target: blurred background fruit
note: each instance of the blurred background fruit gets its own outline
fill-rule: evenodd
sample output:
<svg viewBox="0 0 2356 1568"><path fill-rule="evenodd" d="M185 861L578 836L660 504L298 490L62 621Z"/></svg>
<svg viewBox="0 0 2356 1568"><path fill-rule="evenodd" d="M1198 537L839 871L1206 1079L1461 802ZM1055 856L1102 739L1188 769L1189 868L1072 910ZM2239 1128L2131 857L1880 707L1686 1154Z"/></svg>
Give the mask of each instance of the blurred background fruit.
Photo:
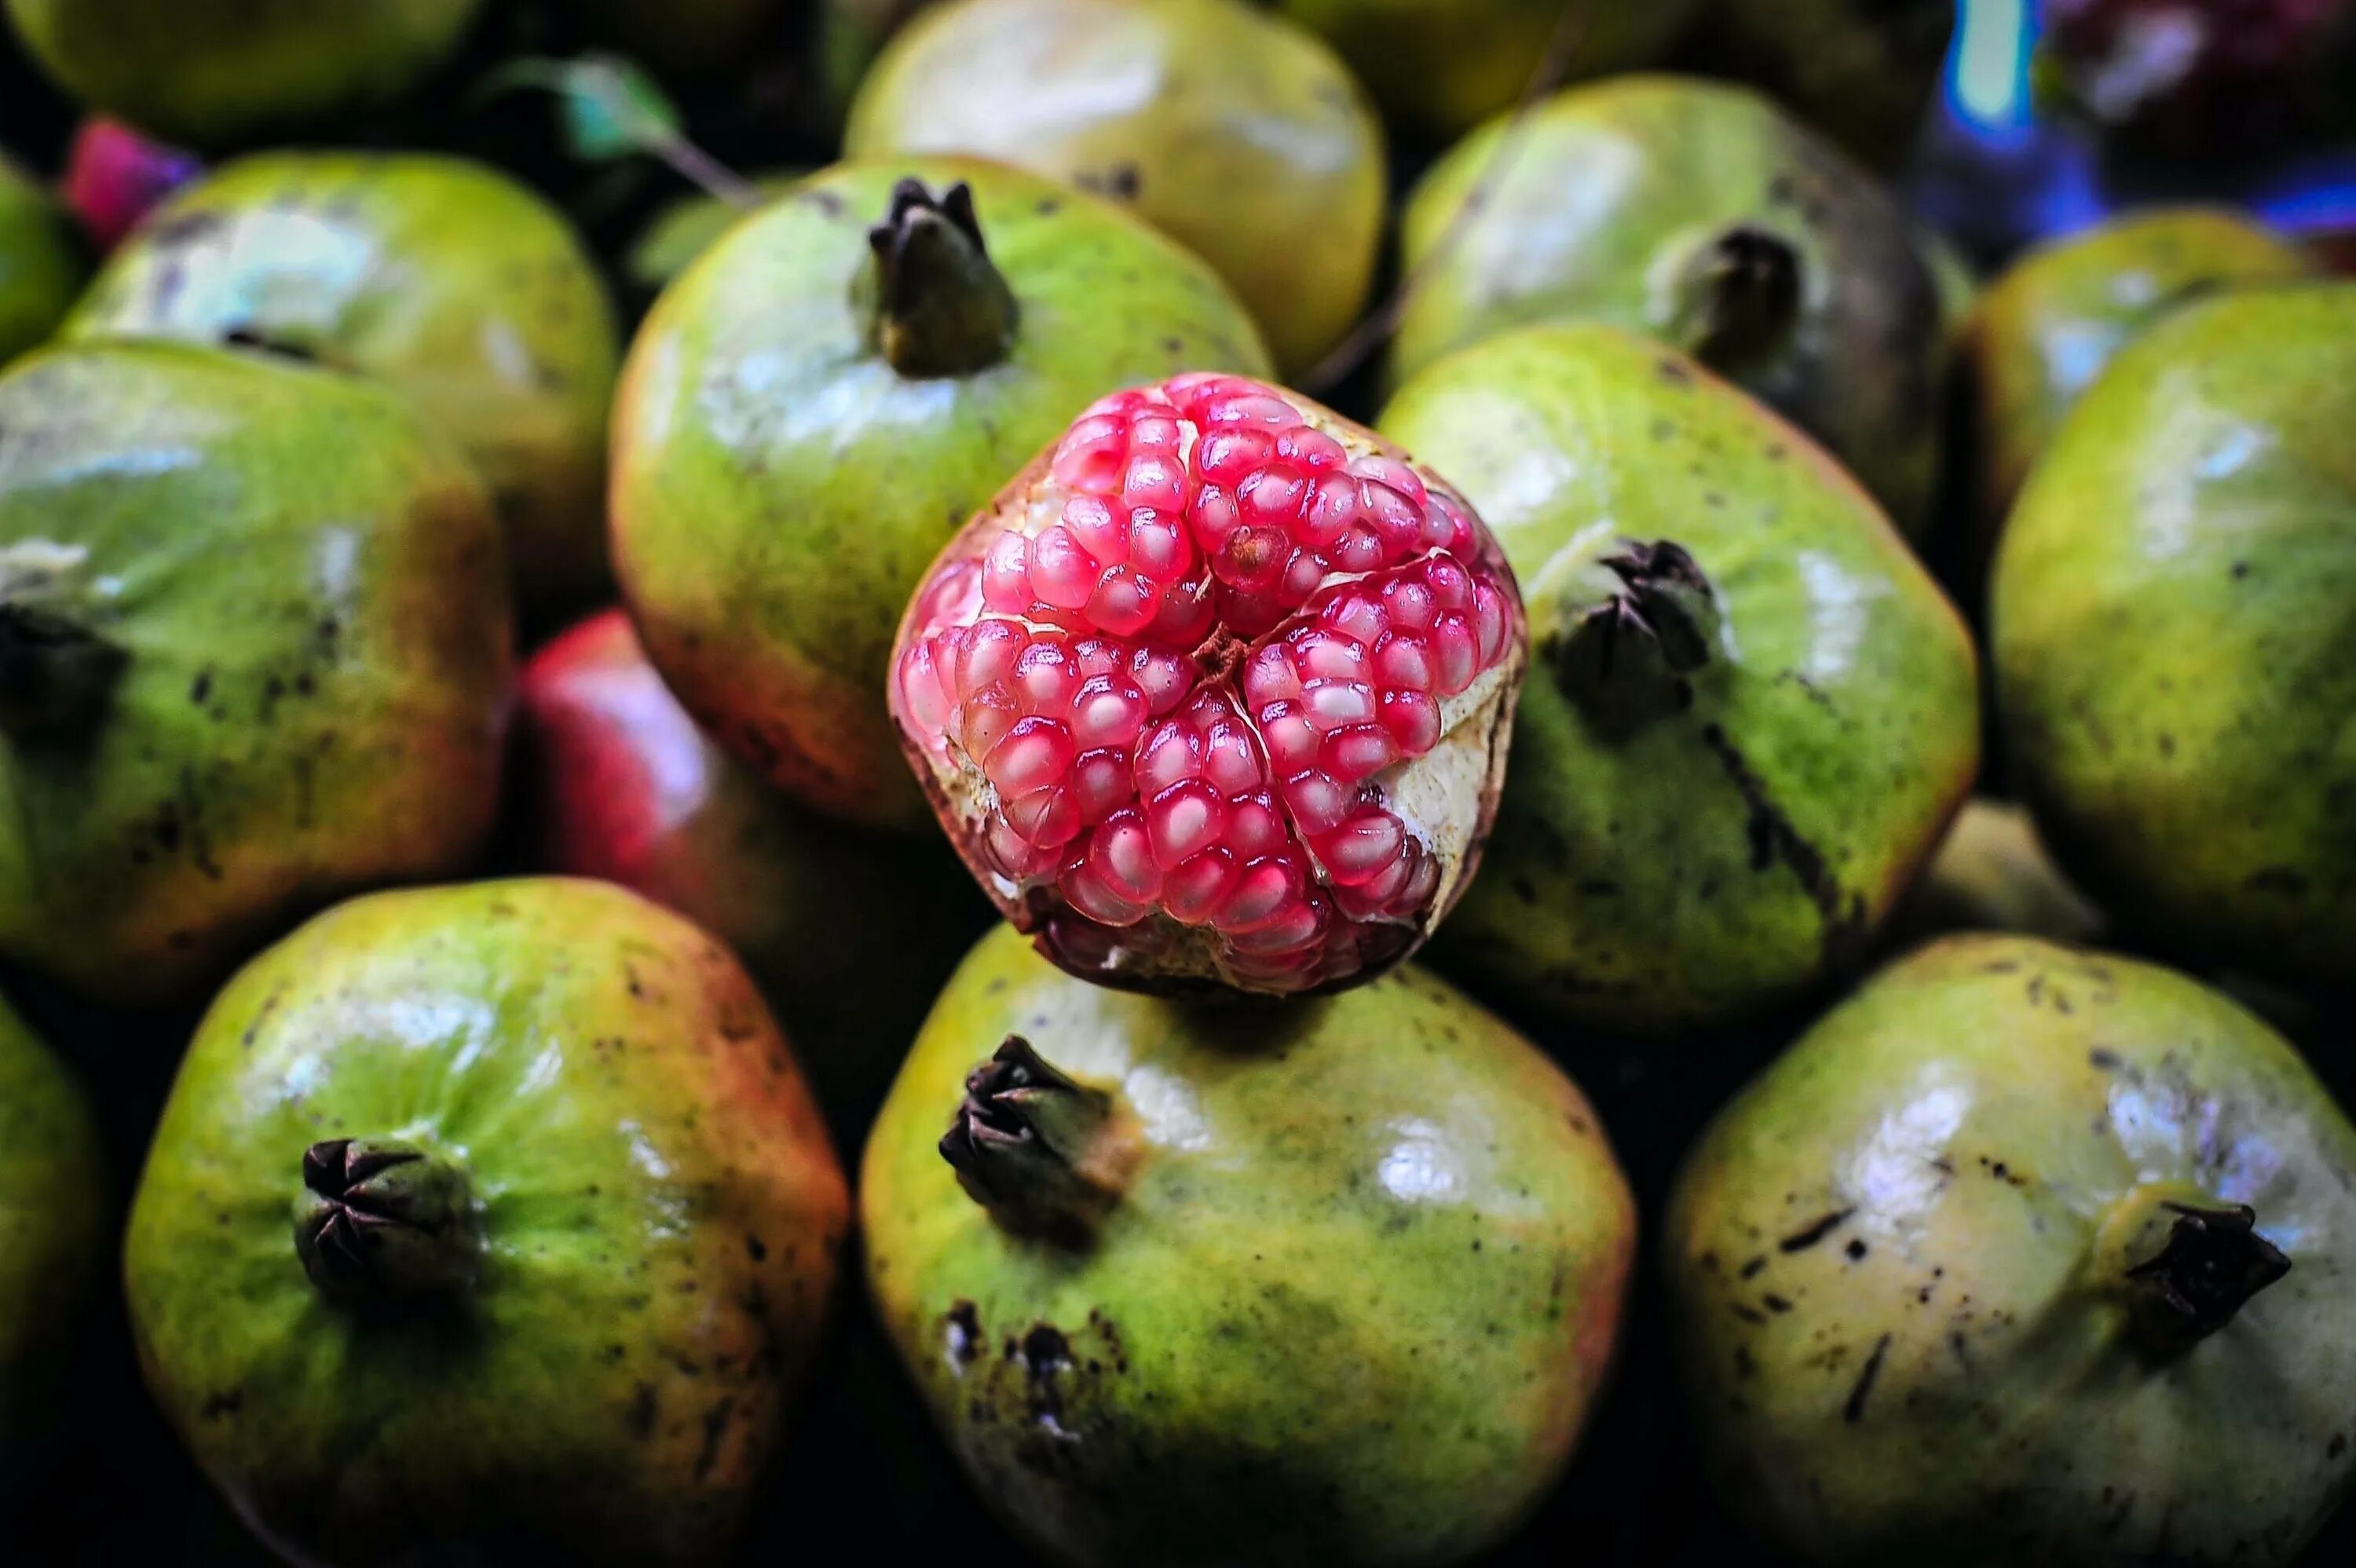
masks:
<svg viewBox="0 0 2356 1568"><path fill-rule="evenodd" d="M613 880L681 913L732 946L760 984L841 1139L862 1136L933 996L991 913L948 845L936 838L890 835L824 821L798 806L698 730L648 662L626 615L615 609L585 620L547 643L524 667L519 683L518 812L531 838L526 851L534 869Z"/></svg>
<svg viewBox="0 0 2356 1568"><path fill-rule="evenodd" d="M48 338L80 288L88 267L63 213L42 188L0 152L0 366Z"/></svg>
<svg viewBox="0 0 2356 1568"><path fill-rule="evenodd" d="M1128 207L1215 266L1255 316L1282 373L1299 374L1329 351L1362 313L1375 272L1387 196L1382 133L1349 71L1312 35L1234 0L959 0L933 7L896 37L863 80L844 135L851 157L959 153L999 159L1066 180Z"/></svg>
<svg viewBox="0 0 2356 1568"><path fill-rule="evenodd" d="M1959 813L1933 858L1901 901L1884 937L1892 947L1910 946L1932 936L1959 932L2008 932L2040 935L2062 943L2084 944L2104 938L2105 922L2101 912L2070 884L2044 850L2029 813L2017 804L1976 797Z"/></svg>
<svg viewBox="0 0 2356 1568"><path fill-rule="evenodd" d="M619 352L611 304L596 267L562 217L534 193L494 169L466 160L414 155L267 153L231 162L176 196L112 257L62 331L67 341L154 338L264 347L378 379L401 392L457 440L487 482L506 529L509 558L523 603L537 615L581 604L606 582L602 503L605 423Z"/></svg>
<svg viewBox="0 0 2356 1568"><path fill-rule="evenodd" d="M2156 966L2019 937L1962 936L1886 970L1814 1028L1723 1111L1688 1160L1663 1235L1687 1401L1716 1472L1761 1537L1811 1562L1859 1562L1903 1542L1938 1541L1954 1561L2288 1563L2344 1493L2356 1463L2345 1433L2356 1398L2356 1302L2344 1288L2356 1227L2356 1131L2286 1040L2223 997Z"/></svg>
<svg viewBox="0 0 2356 1568"><path fill-rule="evenodd" d="M688 1564L718 1561L732 1544L796 1383L816 1352L850 1219L846 1184L793 1058L741 966L705 933L633 894L594 881L545 878L372 895L322 915L244 970L207 1013L165 1110L129 1221L123 1277L148 1382L199 1463L243 1516L287 1555L360 1565L415 1561L420 1552Z"/></svg>
<svg viewBox="0 0 2356 1568"><path fill-rule="evenodd" d="M1723 1024L1786 1000L1860 962L1874 933L1968 792L1977 760L1976 664L1965 626L1871 501L1799 432L1674 351L1613 328L1590 324L1522 328L1445 357L1411 379L1382 415L1381 428L1454 478L1492 528L1521 578L1534 654L1486 870L1435 941L1435 960L1558 1022L1659 1034Z"/></svg>
<svg viewBox="0 0 2356 1568"><path fill-rule="evenodd" d="M1100 394L1189 368L1267 373L1266 354L1246 313L1209 267L1109 204L1031 174L973 159L856 161L820 173L733 230L662 296L632 349L615 406L612 509L615 565L649 656L685 705L724 744L811 805L848 819L915 828L928 819L882 703L891 643L909 597L936 554L1013 473Z"/></svg>
<svg viewBox="0 0 2356 1568"><path fill-rule="evenodd" d="M2126 347L2067 416L2029 480L1999 544L1989 613L1997 692L2013 775L2061 865L2134 936L2211 965L2229 961L2299 984L2343 986L2356 963L2356 485L2345 436L2356 377L2356 285L2333 282L2230 293L2176 311Z"/></svg>
<svg viewBox="0 0 2356 1568"><path fill-rule="evenodd" d="M102 254L113 249L158 203L202 173L202 162L193 155L150 139L126 124L101 114L85 117L76 131L59 182L59 195L80 223L92 246Z"/></svg>
<svg viewBox="0 0 2356 1568"><path fill-rule="evenodd" d="M184 1000L292 920L359 886L462 872L481 845L494 816L511 656L508 583L489 499L458 452L396 395L349 377L270 358L172 344L56 348L19 361L0 385L0 951L86 993L121 1003Z"/></svg>
<svg viewBox="0 0 2356 1568"><path fill-rule="evenodd" d="M1754 92L1695 79L1633 76L1580 88L1547 101L1524 123L1494 120L1452 149L1416 186L1403 217L1403 262L1419 282L1400 315L1388 365L1394 385L1449 350L1526 322L1589 318L1649 333L1684 350L1779 409L1852 468L1905 530L1919 534L1932 508L1944 354L1938 291L1903 212L1876 179Z"/></svg>
<svg viewBox="0 0 2356 1568"><path fill-rule="evenodd" d="M1525 1514L1563 1467L1612 1359L1634 1240L1632 1198L1586 1098L1545 1056L1457 992L1408 966L1331 998L1247 1014L1110 993L1061 974L1003 926L976 947L927 1019L869 1144L861 1181L871 1289L903 1357L981 1495L1051 1562L1457 1562L1493 1542Z"/></svg>
<svg viewBox="0 0 2356 1568"><path fill-rule="evenodd" d="M209 148L317 123L332 114L376 106L408 90L450 54L482 6L482 0L6 0L6 12L27 54L78 100L168 141Z"/></svg>
<svg viewBox="0 0 2356 1568"><path fill-rule="evenodd" d="M1957 7L1953 0L1703 0L1676 58L1683 68L1757 85L1857 159L1879 169L1894 168L1910 155L1947 61Z"/></svg>
<svg viewBox="0 0 2356 1568"><path fill-rule="evenodd" d="M2176 156L2239 155L2254 143L2278 141L2325 123L2345 130L2351 120L2346 92L2356 78L2356 8L2344 0L2043 0L2040 69L2054 92L2108 129L2152 140Z"/></svg>

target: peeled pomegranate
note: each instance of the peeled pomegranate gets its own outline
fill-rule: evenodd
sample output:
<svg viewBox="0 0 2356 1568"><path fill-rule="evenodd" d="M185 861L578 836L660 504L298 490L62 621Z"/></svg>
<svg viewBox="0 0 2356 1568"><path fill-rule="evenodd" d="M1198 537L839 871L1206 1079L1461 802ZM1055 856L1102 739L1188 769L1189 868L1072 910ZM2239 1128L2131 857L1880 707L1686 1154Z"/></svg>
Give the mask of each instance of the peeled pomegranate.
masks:
<svg viewBox="0 0 2356 1568"><path fill-rule="evenodd" d="M1495 805L1526 648L1526 622L1511 569L1462 497L1377 436L1298 396L1245 379L1198 373L1099 400L950 542L916 594L895 644L889 700L903 745L949 833L1005 914L1072 974L1123 988L1164 991L1228 987L1279 996L1341 987L1368 977L1418 947L1469 881Z"/></svg>

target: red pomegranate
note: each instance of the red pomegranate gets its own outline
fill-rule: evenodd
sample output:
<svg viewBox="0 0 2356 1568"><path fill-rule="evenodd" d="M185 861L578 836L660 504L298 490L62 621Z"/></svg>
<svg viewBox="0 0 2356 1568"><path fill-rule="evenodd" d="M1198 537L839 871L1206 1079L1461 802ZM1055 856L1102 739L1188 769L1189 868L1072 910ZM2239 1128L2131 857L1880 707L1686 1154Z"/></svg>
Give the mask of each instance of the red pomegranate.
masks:
<svg viewBox="0 0 2356 1568"><path fill-rule="evenodd" d="M905 750L966 860L1008 916L1071 973L1125 988L1169 991L1226 987L1286 996L1356 983L1413 951L1450 908L1475 869L1502 776L1527 638L1518 591L1501 552L1468 505L1378 436L1295 394L1239 378L1194 374L1098 401L957 536L921 585L898 633L889 699Z"/></svg>

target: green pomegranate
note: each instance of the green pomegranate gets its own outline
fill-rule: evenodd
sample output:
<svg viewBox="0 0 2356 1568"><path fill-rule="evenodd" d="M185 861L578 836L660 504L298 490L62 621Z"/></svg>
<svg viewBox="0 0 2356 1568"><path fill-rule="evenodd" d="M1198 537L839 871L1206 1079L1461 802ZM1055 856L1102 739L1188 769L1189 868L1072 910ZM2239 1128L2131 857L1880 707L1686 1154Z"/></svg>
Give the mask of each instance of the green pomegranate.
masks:
<svg viewBox="0 0 2356 1568"><path fill-rule="evenodd" d="M1350 73L1313 35L1234 0L959 0L932 8L894 39L865 80L851 110L845 142L852 156L958 153L994 157L1064 179L1119 200L1215 266L1254 314L1281 371L1301 372L1333 347L1360 314L1373 280L1385 218L1387 182L1381 131Z"/></svg>
<svg viewBox="0 0 2356 1568"><path fill-rule="evenodd" d="M2356 1132L2288 1043L2230 999L2167 970L2019 936L1951 937L1886 971L1812 1029L1724 1110L1687 1160L1663 1237L1681 1370L1711 1469L1760 1536L1815 1562L1959 1564L2286 1564L2340 1502L2356 1468Z"/></svg>
<svg viewBox="0 0 2356 1568"><path fill-rule="evenodd" d="M1014 474L1099 395L1193 368L1268 374L1266 355L1247 314L1210 268L1111 206L1037 176L972 159L850 162L819 174L735 228L665 293L626 363L613 422L613 539L616 570L651 658L687 707L720 740L809 803L840 816L912 827L932 819L902 757L883 699L891 645L906 603L937 553Z"/></svg>
<svg viewBox="0 0 2356 1568"><path fill-rule="evenodd" d="M0 366L45 340L65 315L81 285L84 265L80 249L62 213L37 184L0 153Z"/></svg>
<svg viewBox="0 0 2356 1568"><path fill-rule="evenodd" d="M2311 283L2228 294L2177 311L2122 351L2065 420L2023 490L1999 545L1991 593L1992 655L2006 746L2019 790L2061 864L2122 926L2208 965L2229 960L2286 981L2344 985L2356 964L2356 463L2348 438L2356 395L2356 283Z"/></svg>
<svg viewBox="0 0 2356 1568"><path fill-rule="evenodd" d="M62 1344L80 1319L99 1280L106 1245L107 1187L94 1121L80 1086L4 999L0 999L0 1502L50 1444Z"/></svg>
<svg viewBox="0 0 2356 1568"><path fill-rule="evenodd" d="M597 881L543 879L372 895L321 915L241 972L199 1025L157 1130L127 1228L123 1279L148 1385L205 1472L274 1548L299 1561L344 1567L447 1561L682 1564L715 1562L732 1541L823 1321L849 1221L846 1186L793 1058L741 966L712 937L636 895Z"/></svg>
<svg viewBox="0 0 2356 1568"><path fill-rule="evenodd" d="M405 92L451 52L482 7L482 0L5 0L7 15L30 56L74 97L170 142L210 147L377 105Z"/></svg>
<svg viewBox="0 0 2356 1568"><path fill-rule="evenodd" d="M1803 434L1674 351L1616 328L1582 324L1524 328L1448 357L1410 381L1382 416L1379 428L1453 482L1487 523L1519 576L1534 650L1485 869L1435 941L1436 959L1553 1018L1648 1033L1719 1024L1787 998L1855 962L1969 791L1978 754L1975 658L1964 624L1868 496Z"/></svg>
<svg viewBox="0 0 2356 1568"><path fill-rule="evenodd" d="M1612 1357L1633 1247L1633 1200L1590 1106L1547 1058L1455 991L1408 966L1342 996L1267 1010L1191 1006L1106 990L1064 975L1003 926L978 945L936 1006L870 1138L860 1187L870 1286L880 1313L956 1454L986 1502L1048 1558L1066 1563L1440 1563L1465 1561L1516 1522L1562 1469Z"/></svg>
<svg viewBox="0 0 2356 1568"><path fill-rule="evenodd" d="M1895 166L1912 152L1946 59L1958 13L1954 0L1704 0L1679 58L1705 74L1730 77L1760 86L1857 158L1877 167Z"/></svg>
<svg viewBox="0 0 2356 1568"><path fill-rule="evenodd" d="M2029 814L2019 805L1976 797L1958 814L1944 842L1894 914L1887 935L1894 944L1912 945L1933 935L1963 931L2014 932L2081 944L2102 935L2104 916L2071 885L2043 849Z"/></svg>
<svg viewBox="0 0 2356 1568"><path fill-rule="evenodd" d="M495 812L511 633L496 520L479 483L456 450L390 391L328 371L173 344L55 348L25 358L0 379L0 955L118 1003L181 1000L307 909L366 884L457 871L482 843Z"/></svg>
<svg viewBox="0 0 2356 1568"><path fill-rule="evenodd" d="M1697 7L1697 0L1584 0L1573 9L1559 0L1275 0L1278 9L1325 36L1367 82L1393 118L1424 134L1451 137L1516 103L1552 49L1569 45L1569 66L1579 76L1601 76L1642 67L1661 58Z"/></svg>
<svg viewBox="0 0 2356 1568"><path fill-rule="evenodd" d="M2166 313L2219 289L2297 280L2311 273L2314 266L2296 245L2232 210L2179 207L2132 213L2035 248L1987 287L1967 325L1962 348L1976 437L1983 555L1991 548L2003 517L2070 407L2123 347Z"/></svg>
<svg viewBox="0 0 2356 1568"><path fill-rule="evenodd" d="M662 206L638 232L623 259L621 272L628 283L650 299L659 293L746 216L744 208L719 197L694 191ZM751 177L764 204L784 195L806 175L806 171L766 173Z"/></svg>
<svg viewBox="0 0 2356 1568"><path fill-rule="evenodd" d="M1574 90L1547 101L1518 125L1501 117L1468 137L1429 171L1414 191L1403 220L1404 263L1423 280L1401 316L1389 366L1395 384L1447 351L1526 322L1581 317L1646 332L1684 350L1780 410L1844 462L1910 533L1925 526L1936 472L1945 349L1940 292L1907 217L1874 177L1752 91L1675 77L1628 77ZM1509 160L1497 157L1508 134L1520 138Z"/></svg>
<svg viewBox="0 0 2356 1568"><path fill-rule="evenodd" d="M409 396L455 436L480 470L500 510L519 592L535 607L583 600L606 581L603 530L604 431L619 355L612 309L595 265L561 215L530 189L484 165L431 155L283 152L237 160L174 197L113 254L63 329L69 341L141 336L268 346L382 379Z"/></svg>

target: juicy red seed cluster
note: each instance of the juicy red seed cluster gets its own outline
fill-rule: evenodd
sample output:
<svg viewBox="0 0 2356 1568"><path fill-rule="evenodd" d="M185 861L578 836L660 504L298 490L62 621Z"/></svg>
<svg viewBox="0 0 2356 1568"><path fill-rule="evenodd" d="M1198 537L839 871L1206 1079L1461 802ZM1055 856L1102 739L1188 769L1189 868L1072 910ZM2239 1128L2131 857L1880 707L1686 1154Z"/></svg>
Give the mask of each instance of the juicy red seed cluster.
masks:
<svg viewBox="0 0 2356 1568"><path fill-rule="evenodd" d="M979 558L948 564L924 590L897 675L903 716L921 736L942 738L992 786L980 846L991 869L1020 888L1053 887L1071 911L1103 928L1130 928L1155 913L1218 933L1222 965L1237 979L1339 977L1360 962L1350 922L1412 918L1434 895L1440 865L1387 804L1380 775L1432 750L1442 735L1442 706L1509 655L1515 614L1504 592L1472 570L1492 555L1460 505L1387 455L1355 456L1270 389L1230 378L1194 377L1104 400L1075 424L1050 457L1048 477Z"/></svg>

